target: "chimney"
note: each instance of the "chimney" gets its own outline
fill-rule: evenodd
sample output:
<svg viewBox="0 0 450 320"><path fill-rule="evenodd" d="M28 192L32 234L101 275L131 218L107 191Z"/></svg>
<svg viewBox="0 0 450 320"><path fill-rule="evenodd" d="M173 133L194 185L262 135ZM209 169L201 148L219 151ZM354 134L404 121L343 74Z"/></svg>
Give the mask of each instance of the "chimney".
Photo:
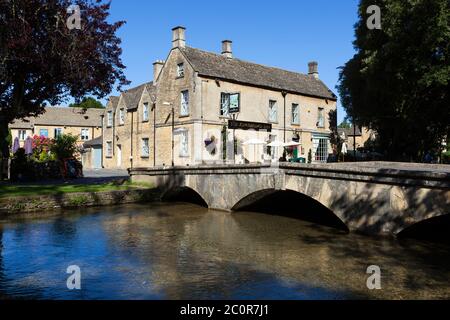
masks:
<svg viewBox="0 0 450 320"><path fill-rule="evenodd" d="M185 28L181 26L179 26L172 29L172 47L175 48L184 48L185 46Z"/></svg>
<svg viewBox="0 0 450 320"><path fill-rule="evenodd" d="M222 55L228 58L233 58L232 49L232 41L230 40L226 40L222 41Z"/></svg>
<svg viewBox="0 0 450 320"><path fill-rule="evenodd" d="M313 76L317 79L319 79L318 66L318 62L314 61L308 63L308 74Z"/></svg>
<svg viewBox="0 0 450 320"><path fill-rule="evenodd" d="M162 69L165 62L162 60L156 60L153 64L153 81L155 82L157 79Z"/></svg>

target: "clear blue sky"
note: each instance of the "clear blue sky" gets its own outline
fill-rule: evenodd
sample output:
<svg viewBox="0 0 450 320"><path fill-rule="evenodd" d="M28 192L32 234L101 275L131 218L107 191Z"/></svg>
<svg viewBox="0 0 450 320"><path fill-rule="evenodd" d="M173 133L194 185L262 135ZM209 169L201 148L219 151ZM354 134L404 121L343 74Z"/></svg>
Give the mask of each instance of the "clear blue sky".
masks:
<svg viewBox="0 0 450 320"><path fill-rule="evenodd" d="M186 35L187 45L208 51L221 52L221 40L228 39L233 40L233 52L236 57L245 60L298 72L306 73L308 61L318 60L320 77L330 89L337 94L338 68L353 56L354 52L352 44L354 37L353 25L357 22L357 10L358 0L282 0L272 1L236 0L218 1L184 0L155 1L141 0L112 0L110 21L124 20L127 22L118 33L122 40L123 61L127 68L124 73L134 86L152 80L152 63L158 59L165 59L171 47L171 29L175 26L181 25L187 28ZM339 104L337 120L342 121L345 115Z"/></svg>

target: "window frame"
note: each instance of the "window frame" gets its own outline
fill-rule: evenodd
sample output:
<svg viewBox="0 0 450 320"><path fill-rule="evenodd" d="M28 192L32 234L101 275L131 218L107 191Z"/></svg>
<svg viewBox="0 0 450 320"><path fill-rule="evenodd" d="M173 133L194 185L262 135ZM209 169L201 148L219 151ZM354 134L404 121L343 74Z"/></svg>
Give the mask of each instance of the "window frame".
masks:
<svg viewBox="0 0 450 320"><path fill-rule="evenodd" d="M269 102L268 118L268 122L271 123L278 123L278 104L277 100L273 99L270 99ZM271 115L272 107L275 107L275 120L273 120L271 119ZM272 104L273 102L273 106Z"/></svg>
<svg viewBox="0 0 450 320"><path fill-rule="evenodd" d="M150 103L146 102L144 104L143 102L142 117L142 122L148 122L150 119L150 111L149 104Z"/></svg>
<svg viewBox="0 0 450 320"><path fill-rule="evenodd" d="M189 90L182 90L180 94L180 117L188 117L190 114L190 105L189 107L190 99L190 95ZM187 106L186 107L186 111L184 114L183 109L183 105ZM187 94L187 100L186 102L185 98L184 94Z"/></svg>
<svg viewBox="0 0 450 320"><path fill-rule="evenodd" d="M187 129L181 129L180 132L179 137L180 135L180 140L179 157L182 158L188 158L189 156L189 130ZM185 149L183 148L184 137L186 138Z"/></svg>
<svg viewBox="0 0 450 320"><path fill-rule="evenodd" d="M125 123L125 110L124 108L120 108L119 111L119 125L124 125Z"/></svg>
<svg viewBox="0 0 450 320"><path fill-rule="evenodd" d="M20 129L18 131L18 137L20 141L25 141L26 139L26 130ZM23 132L23 136L22 134Z"/></svg>
<svg viewBox="0 0 450 320"><path fill-rule="evenodd" d="M141 138L141 158L149 158L150 156L150 139L147 137L143 137L145 138ZM144 153L144 149L145 143L144 143L146 140L146 149L147 147L146 153Z"/></svg>
<svg viewBox="0 0 450 320"><path fill-rule="evenodd" d="M325 117L324 112L325 108L321 107L318 107L318 111L317 124L317 128L325 128Z"/></svg>
<svg viewBox="0 0 450 320"><path fill-rule="evenodd" d="M291 123L294 125L300 125L300 105L297 103L292 103L291 108ZM297 116L297 121L295 121L295 117L293 116L296 114ZM297 113L294 113L294 109L296 109L296 112Z"/></svg>
<svg viewBox="0 0 450 320"><path fill-rule="evenodd" d="M89 130L90 132L89 128L82 128L81 131L80 139L83 141L89 141L90 137ZM83 135L83 132L87 132L87 135ZM86 139L83 138L86 136Z"/></svg>
<svg viewBox="0 0 450 320"><path fill-rule="evenodd" d="M49 135L48 129L39 129L39 136L44 136L42 137L48 138L48 133ZM43 131L46 132L46 135L43 135L42 133Z"/></svg>
<svg viewBox="0 0 450 320"><path fill-rule="evenodd" d="M185 67L184 62L181 62L177 64L177 78L184 78L185 76Z"/></svg>
<svg viewBox="0 0 450 320"><path fill-rule="evenodd" d="M113 150L112 141L106 141L106 152L105 156L108 158L112 158L113 156Z"/></svg>
<svg viewBox="0 0 450 320"><path fill-rule="evenodd" d="M113 113L112 111L108 111L107 114L107 125L105 126L109 127L112 127L113 125Z"/></svg>

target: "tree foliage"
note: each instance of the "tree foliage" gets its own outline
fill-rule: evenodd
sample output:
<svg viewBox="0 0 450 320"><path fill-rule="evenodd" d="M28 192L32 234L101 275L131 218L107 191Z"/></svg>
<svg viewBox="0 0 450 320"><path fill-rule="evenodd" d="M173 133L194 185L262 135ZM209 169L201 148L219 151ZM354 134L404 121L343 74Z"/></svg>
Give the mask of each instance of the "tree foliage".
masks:
<svg viewBox="0 0 450 320"><path fill-rule="evenodd" d="M356 39L353 43L357 54L342 67L338 88L343 106L349 117L358 125L366 126L377 131L380 146L390 160L420 160L427 151L433 150L438 151L442 140L449 133L450 105L449 95L450 65L449 57L450 35L450 2L446 0L361 0L359 7L359 20L355 26ZM381 9L381 30L369 30L365 24L370 15L365 12L370 5L378 5Z"/></svg>
<svg viewBox="0 0 450 320"><path fill-rule="evenodd" d="M123 21L112 23L107 22L110 5L99 0L79 0L75 2L81 8L81 29L69 29L66 22L73 13L66 11L73 2L68 0L0 0L0 140L6 136L8 123L15 119L38 115L43 112L46 103L57 105L71 96L78 100L87 95L103 98L117 85L117 90L128 83L123 72L124 66L120 58L122 51L120 47L121 41L116 35L116 31L123 25Z"/></svg>
<svg viewBox="0 0 450 320"><path fill-rule="evenodd" d="M101 102L100 102L94 98L90 97L86 97L79 103L73 103L68 106L71 107L81 108L85 110L87 109L94 108L100 109L104 107Z"/></svg>

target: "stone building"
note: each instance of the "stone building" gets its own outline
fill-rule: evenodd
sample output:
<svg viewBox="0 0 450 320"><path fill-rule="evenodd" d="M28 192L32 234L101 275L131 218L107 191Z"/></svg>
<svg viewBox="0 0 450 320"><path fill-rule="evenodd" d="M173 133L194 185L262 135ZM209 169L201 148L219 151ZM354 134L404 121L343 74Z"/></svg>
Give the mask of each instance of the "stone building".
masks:
<svg viewBox="0 0 450 320"><path fill-rule="evenodd" d="M61 134L71 134L78 137L78 144L80 147L86 142L93 139L98 138L102 135L102 118L104 113L104 109L90 109L84 110L80 108L62 107L46 107L44 113L36 117L31 117L20 120L16 120L9 125L13 141L18 136L20 145L22 148L27 137L40 136L44 136L53 139ZM84 167L90 167L91 159L86 158L92 154L83 154L82 159Z"/></svg>
<svg viewBox="0 0 450 320"><path fill-rule="evenodd" d="M280 154L275 147L266 147L269 142L294 144L291 156L307 158L309 152L313 162L325 162L330 152L328 115L331 110L336 110L336 97L319 78L317 62L309 62L307 74L297 73L240 60L233 55L232 42L228 40L222 41L222 53L218 54L192 48L186 45L185 28L177 27L172 30L172 48L166 60L154 62L154 80L124 92L118 97L111 97L105 111L104 124L104 167L116 168L181 165L191 165L213 161L244 162L259 162L277 160Z"/></svg>
<svg viewBox="0 0 450 320"><path fill-rule="evenodd" d="M370 140L375 140L376 135L374 131L369 129L365 127L361 127L357 126L354 129L353 126L349 128L338 128L338 133L341 139L346 143L348 150L354 150L355 145L357 150L360 148L364 148L366 142Z"/></svg>

